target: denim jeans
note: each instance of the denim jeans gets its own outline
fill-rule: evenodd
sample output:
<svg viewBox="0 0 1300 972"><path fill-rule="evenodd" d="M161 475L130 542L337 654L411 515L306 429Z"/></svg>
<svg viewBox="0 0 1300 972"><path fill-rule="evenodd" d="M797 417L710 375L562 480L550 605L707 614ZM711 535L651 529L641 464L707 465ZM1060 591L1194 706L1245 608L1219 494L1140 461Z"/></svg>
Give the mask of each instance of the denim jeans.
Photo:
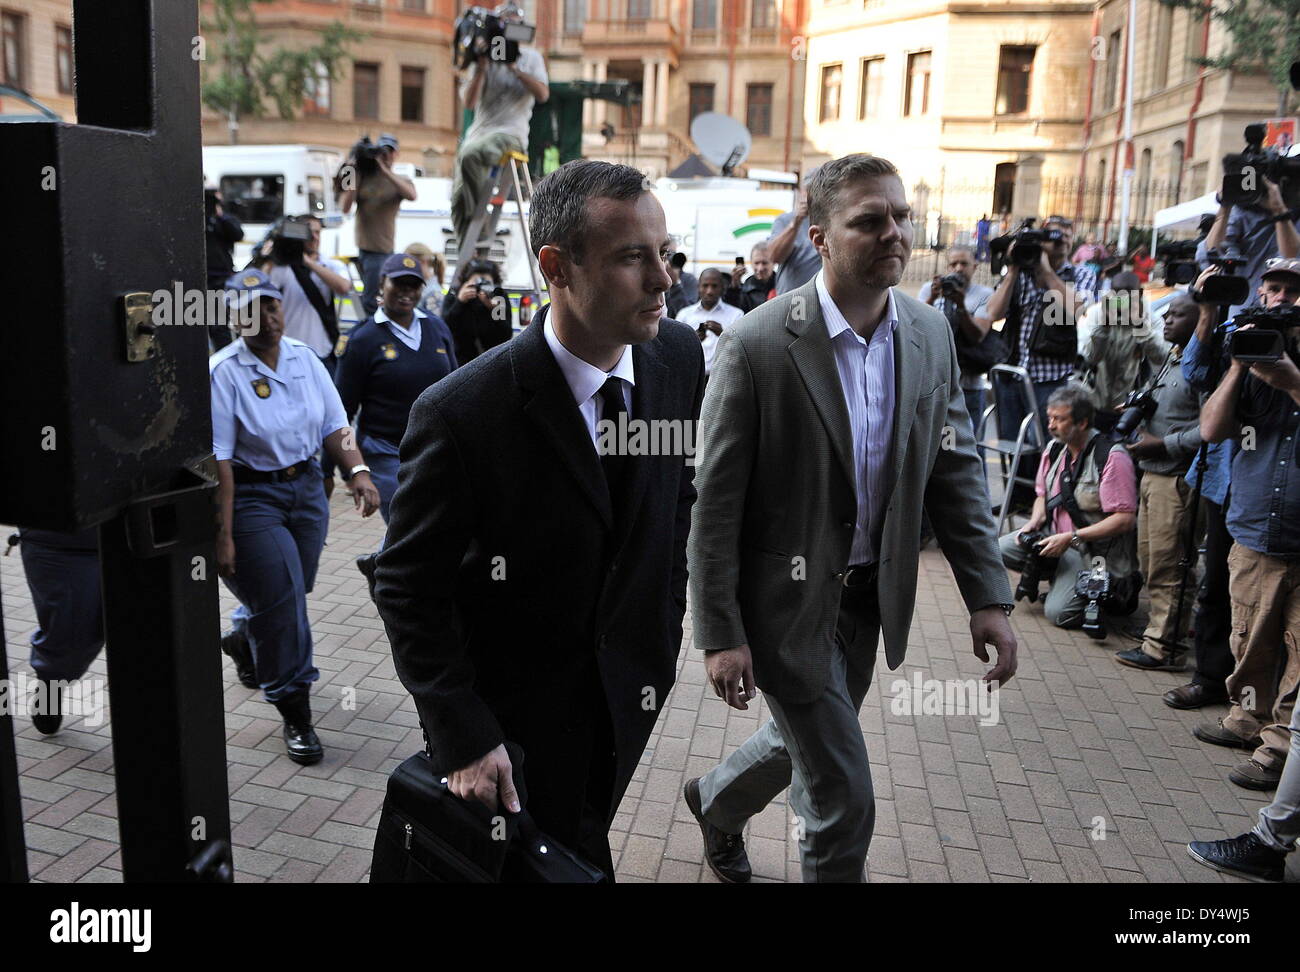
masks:
<svg viewBox="0 0 1300 972"><path fill-rule="evenodd" d="M366 315L373 315L379 305L380 279L383 264L390 254L366 250L360 250L358 256L358 262L364 287L362 298L362 305Z"/></svg>

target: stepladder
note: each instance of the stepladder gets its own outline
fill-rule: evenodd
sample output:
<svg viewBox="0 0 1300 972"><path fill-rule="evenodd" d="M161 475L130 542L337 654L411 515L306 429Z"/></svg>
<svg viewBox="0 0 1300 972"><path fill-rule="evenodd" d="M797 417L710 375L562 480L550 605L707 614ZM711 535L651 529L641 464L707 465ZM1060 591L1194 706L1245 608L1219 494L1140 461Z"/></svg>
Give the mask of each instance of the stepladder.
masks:
<svg viewBox="0 0 1300 972"><path fill-rule="evenodd" d="M521 152L507 149L489 170L478 197L480 201L464 237L458 244L458 261L472 259L478 251L489 248L508 198L515 202L534 292L540 298L545 283L532 248L524 202L525 194L531 200L533 188L528 167L528 156Z"/></svg>

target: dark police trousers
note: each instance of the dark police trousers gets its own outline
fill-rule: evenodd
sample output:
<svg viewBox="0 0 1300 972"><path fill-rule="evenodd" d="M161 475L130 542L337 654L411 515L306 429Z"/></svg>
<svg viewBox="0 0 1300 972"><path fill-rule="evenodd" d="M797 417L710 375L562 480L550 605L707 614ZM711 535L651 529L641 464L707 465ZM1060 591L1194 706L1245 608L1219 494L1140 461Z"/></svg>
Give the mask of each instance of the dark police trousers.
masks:
<svg viewBox="0 0 1300 972"><path fill-rule="evenodd" d="M795 818L791 823L800 837L803 882L861 882L874 825L875 809L869 761L858 713L871 681L881 626L875 583L866 592L843 591L830 675L820 697L807 704L786 704L764 695L773 717L724 761L700 780L701 811L709 822L729 833L740 833L748 819L763 809L788 786L790 790L789 803Z"/></svg>
<svg viewBox="0 0 1300 972"><path fill-rule="evenodd" d="M306 595L312 590L328 527L329 512L318 463L314 463L289 482L235 484L232 525L236 561L234 577L222 579L246 609L246 619L237 612L234 623L245 631L253 654L258 681L271 703L306 690L320 676L312 661L312 638L307 611Z"/></svg>
<svg viewBox="0 0 1300 972"><path fill-rule="evenodd" d="M30 663L37 676L50 681L81 679L104 644L97 528L73 534L31 529L21 529L20 552L39 627L31 636Z"/></svg>

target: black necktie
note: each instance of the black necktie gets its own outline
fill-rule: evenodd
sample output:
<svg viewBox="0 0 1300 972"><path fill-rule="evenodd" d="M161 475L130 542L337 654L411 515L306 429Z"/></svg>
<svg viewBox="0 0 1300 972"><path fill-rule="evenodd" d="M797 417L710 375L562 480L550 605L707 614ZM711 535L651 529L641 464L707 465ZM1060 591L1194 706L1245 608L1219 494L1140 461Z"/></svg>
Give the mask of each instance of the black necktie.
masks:
<svg viewBox="0 0 1300 972"><path fill-rule="evenodd" d="M610 433L606 440L610 446L609 451L600 457L606 479L615 524L620 523L620 509L624 496L624 489L628 472L629 458L624 451L625 444L623 437L625 432L618 416L627 412L623 394L623 379L610 376L601 388L603 404L601 416L602 420L611 422Z"/></svg>

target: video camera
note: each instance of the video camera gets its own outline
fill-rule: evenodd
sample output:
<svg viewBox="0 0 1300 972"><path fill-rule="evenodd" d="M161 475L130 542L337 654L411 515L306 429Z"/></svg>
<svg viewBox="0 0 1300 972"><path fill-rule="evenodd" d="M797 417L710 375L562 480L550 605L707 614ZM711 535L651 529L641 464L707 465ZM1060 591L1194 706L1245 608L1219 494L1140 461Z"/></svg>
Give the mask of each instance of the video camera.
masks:
<svg viewBox="0 0 1300 972"><path fill-rule="evenodd" d="M377 171L379 165L378 160L384 149L381 145L372 141L368 135L355 144L351 153L358 173L362 175L368 175Z"/></svg>
<svg viewBox="0 0 1300 972"><path fill-rule="evenodd" d="M953 301L960 302L964 300L967 284L966 278L962 274L953 273L943 276L940 280L940 296Z"/></svg>
<svg viewBox="0 0 1300 972"><path fill-rule="evenodd" d="M1238 268L1242 267L1245 261L1239 257L1224 255L1213 249L1207 252L1207 259L1210 264L1221 268L1224 272L1207 278L1199 291L1194 291L1190 294L1197 303L1216 304L1226 306L1244 304L1249 298L1249 282L1246 278L1235 275Z"/></svg>
<svg viewBox="0 0 1300 972"><path fill-rule="evenodd" d="M1033 228L1034 218L1028 218L1016 232L989 241L991 274L1000 276L1004 268L1009 265L1025 270L1032 270L1040 263L1043 244L1059 242L1066 237L1060 229L1037 229Z"/></svg>
<svg viewBox="0 0 1300 972"><path fill-rule="evenodd" d="M1159 244L1156 253L1156 258L1164 263L1164 285L1169 287L1191 284L1199 274L1199 265L1196 259L1196 252L1200 240L1184 240Z"/></svg>
<svg viewBox="0 0 1300 972"><path fill-rule="evenodd" d="M1109 599L1111 583L1109 573L1104 565L1099 564L1093 568L1079 571L1075 587L1075 593L1087 601L1082 627L1084 632L1097 641L1106 638L1107 631L1101 615L1105 602Z"/></svg>
<svg viewBox="0 0 1300 972"><path fill-rule="evenodd" d="M1017 544L1025 551L1026 556L1014 597L1017 602L1026 597L1032 602L1038 601L1040 584L1045 574L1048 580L1054 575L1058 561L1056 558L1043 558L1037 546L1049 536L1045 531L1036 530L1023 532L1017 535Z"/></svg>
<svg viewBox="0 0 1300 972"><path fill-rule="evenodd" d="M1239 326L1247 324L1255 325L1250 331L1235 330L1228 337L1228 351L1233 358L1244 363L1271 363L1279 361L1288 351L1285 331L1291 328L1300 327L1300 306L1281 306L1270 309L1256 307L1240 312L1233 321ZM1294 361L1297 356L1293 350L1291 354Z"/></svg>
<svg viewBox="0 0 1300 972"><path fill-rule="evenodd" d="M453 33L452 51L454 67L459 71L474 64L480 56L487 56L494 61L508 64L518 59L519 45L533 42L536 28L532 25L506 21L483 7L472 6L456 22Z"/></svg>
<svg viewBox="0 0 1300 972"><path fill-rule="evenodd" d="M1224 169L1221 196L1223 202L1232 205L1257 209L1265 198L1264 178L1271 180L1279 186L1287 206L1294 209L1300 201L1300 158L1291 158L1284 156L1274 148L1264 148L1263 143L1268 127L1261 122L1246 126L1244 133L1246 144L1244 152L1227 154L1223 159Z"/></svg>

